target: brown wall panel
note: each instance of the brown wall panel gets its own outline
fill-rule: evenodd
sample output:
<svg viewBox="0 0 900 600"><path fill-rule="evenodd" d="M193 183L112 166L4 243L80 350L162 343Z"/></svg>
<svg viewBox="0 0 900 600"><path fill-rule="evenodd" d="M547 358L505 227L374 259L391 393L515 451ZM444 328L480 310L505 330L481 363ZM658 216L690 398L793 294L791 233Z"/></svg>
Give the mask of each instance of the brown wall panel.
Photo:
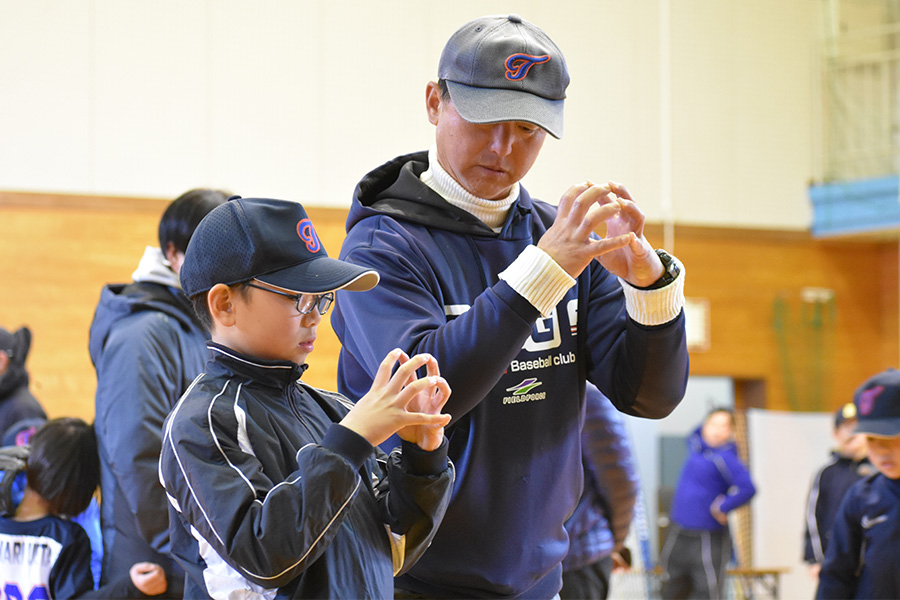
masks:
<svg viewBox="0 0 900 600"><path fill-rule="evenodd" d="M774 300L781 294L798 305L801 290L809 286L834 289L834 323L824 339L830 342L818 366L824 369L826 411L849 398L858 383L880 369L897 365L900 346L898 331L898 254L896 242L826 242L814 240L805 234L737 229L676 227L672 251L687 265L686 295L710 301L710 348L690 355L692 375L728 375L762 390L767 408L814 410L818 406L793 406L787 390L773 317ZM33 390L52 416L77 415L89 419L93 416L94 375L87 352L88 330L100 290L106 282L127 282L146 245L156 245L156 223L169 200L31 194L0 192L0 325L11 328L27 323L35 334L28 365L33 377ZM319 387L334 389L339 345L325 317L304 380ZM344 233L345 209L308 209L329 254L337 256ZM795 369L808 368L813 352L801 346L790 348ZM661 244L661 227L649 225L646 232L653 245Z"/></svg>
<svg viewBox="0 0 900 600"><path fill-rule="evenodd" d="M691 372L695 375L725 375L744 380L759 380L765 383L767 408L781 410L829 410L850 399L856 386L873 373L898 363L898 278L897 243L893 241L821 241L802 233L683 227L676 228L674 252L684 261L687 271L686 296L708 299L710 306L710 348L705 352L691 352ZM808 326L805 331L798 330L796 322L805 309L808 315L815 307L800 300L804 288L824 288L834 291L833 313L825 314L826 330L816 337ZM775 329L775 301L785 297L794 329L788 331L786 350ZM784 364L788 362L797 396L791 397ZM652 226L647 234L653 239L661 239ZM813 394L818 385L822 393Z"/></svg>

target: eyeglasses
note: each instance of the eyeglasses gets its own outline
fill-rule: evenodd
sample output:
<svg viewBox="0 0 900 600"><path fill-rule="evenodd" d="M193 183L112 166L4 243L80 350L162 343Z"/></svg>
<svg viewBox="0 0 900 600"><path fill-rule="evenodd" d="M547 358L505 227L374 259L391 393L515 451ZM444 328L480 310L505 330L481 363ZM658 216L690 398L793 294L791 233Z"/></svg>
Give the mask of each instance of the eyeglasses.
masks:
<svg viewBox="0 0 900 600"><path fill-rule="evenodd" d="M247 282L245 285L251 287L284 296L295 301L297 312L304 315L309 313L316 307L320 315L325 315L334 301L334 292L329 292L321 295L307 294L291 294L277 290Z"/></svg>

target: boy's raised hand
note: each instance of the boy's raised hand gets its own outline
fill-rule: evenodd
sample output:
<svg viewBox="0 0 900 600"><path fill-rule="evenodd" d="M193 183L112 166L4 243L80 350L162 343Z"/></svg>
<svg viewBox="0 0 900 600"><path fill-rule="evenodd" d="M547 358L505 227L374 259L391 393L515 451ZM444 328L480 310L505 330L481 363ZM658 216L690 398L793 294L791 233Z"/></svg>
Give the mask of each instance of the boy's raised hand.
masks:
<svg viewBox="0 0 900 600"><path fill-rule="evenodd" d="M437 375L437 362L432 356L425 354L416 355L410 358L401 350L395 349L389 353L381 363L368 393L362 397L340 423L363 437L374 447L401 430L403 439L418 442L425 450L437 448L443 436L443 428L450 420L450 415L439 413L450 394L450 389L445 379ZM416 375L416 370L427 365L428 375L420 380ZM433 442L436 437L438 441L434 448L422 446ZM391 374L393 367L398 361L402 362L395 373Z"/></svg>
<svg viewBox="0 0 900 600"><path fill-rule="evenodd" d="M445 424L439 425L413 425L402 428L397 433L401 439L415 443L424 450L433 451L441 445L444 435L443 428ZM408 410L429 414L438 415L450 396L450 388L446 387L446 392L439 387L425 389L416 395L408 405ZM419 355L427 358L426 366L427 372L427 377L441 377L437 360L432 355ZM401 366L411 360L402 350L399 359ZM413 383L416 377L414 372L412 378L407 384Z"/></svg>

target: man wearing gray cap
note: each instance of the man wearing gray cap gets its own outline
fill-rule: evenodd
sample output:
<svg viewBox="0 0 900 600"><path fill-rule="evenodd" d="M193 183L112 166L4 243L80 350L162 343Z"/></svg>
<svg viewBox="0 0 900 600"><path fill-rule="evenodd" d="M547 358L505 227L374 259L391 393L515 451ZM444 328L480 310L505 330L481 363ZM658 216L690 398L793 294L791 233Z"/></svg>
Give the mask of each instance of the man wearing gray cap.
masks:
<svg viewBox="0 0 900 600"><path fill-rule="evenodd" d="M332 323L342 343L337 385L350 398L369 388L385 351L397 345L409 353L427 352L435 356L454 392L446 407L453 420L446 430L457 473L452 502L431 547L410 571L396 580L398 595L440 597L553 597L561 587L561 563L569 544L563 525L577 504L582 487L581 434L586 379L594 383L624 413L651 418L666 417L682 399L688 372L683 311L684 266L675 258L652 247L643 235L644 216L622 184L582 182L567 189L556 206L532 198L520 182L535 162L547 134L561 138L568 73L562 52L541 29L515 15L482 17L465 24L449 39L440 59L437 81L426 85L426 110L437 136L431 150L398 157L367 174L357 186L340 258L378 270L382 283L363 298L340 293ZM605 224L606 238L592 233Z"/></svg>

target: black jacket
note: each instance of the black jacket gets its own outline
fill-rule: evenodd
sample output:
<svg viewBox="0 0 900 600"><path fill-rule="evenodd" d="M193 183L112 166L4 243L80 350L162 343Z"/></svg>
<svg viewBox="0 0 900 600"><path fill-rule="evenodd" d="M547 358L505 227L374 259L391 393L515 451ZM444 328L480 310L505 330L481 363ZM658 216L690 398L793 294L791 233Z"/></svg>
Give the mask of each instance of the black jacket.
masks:
<svg viewBox="0 0 900 600"><path fill-rule="evenodd" d="M178 288L151 282L109 285L104 288L91 325L89 350L98 377L95 401L95 426L101 463L101 515L104 550L102 582L127 575L132 564L141 561L157 562L165 568L170 581L169 597L179 597L183 573L168 555L168 510L164 491L159 483L158 466L163 421L184 391L201 371L209 355L206 347L207 333L196 319L190 304Z"/></svg>
<svg viewBox="0 0 900 600"><path fill-rule="evenodd" d="M185 598L221 597L242 589L281 598L387 598L393 595L392 575L409 567L427 547L446 508L455 471L446 458L447 443L432 453L407 443L387 457L354 432L337 424L353 406L345 397L307 386L298 380L305 368L288 361L265 361L237 353L221 345L209 343L214 356L172 412L166 422L159 471L172 506L170 513L172 553L187 572Z"/></svg>
<svg viewBox="0 0 900 600"><path fill-rule="evenodd" d="M875 469L867 459L858 462L834 452L830 461L816 473L810 489L807 502L804 553L804 560L809 563L823 563L830 536L830 530L844 495L851 486L865 476L874 474Z"/></svg>
<svg viewBox="0 0 900 600"><path fill-rule="evenodd" d="M900 480L890 479L879 473L854 484L845 494L832 527L832 534L820 575L816 599L875 599L900 598L900 573L898 551L900 539Z"/></svg>

